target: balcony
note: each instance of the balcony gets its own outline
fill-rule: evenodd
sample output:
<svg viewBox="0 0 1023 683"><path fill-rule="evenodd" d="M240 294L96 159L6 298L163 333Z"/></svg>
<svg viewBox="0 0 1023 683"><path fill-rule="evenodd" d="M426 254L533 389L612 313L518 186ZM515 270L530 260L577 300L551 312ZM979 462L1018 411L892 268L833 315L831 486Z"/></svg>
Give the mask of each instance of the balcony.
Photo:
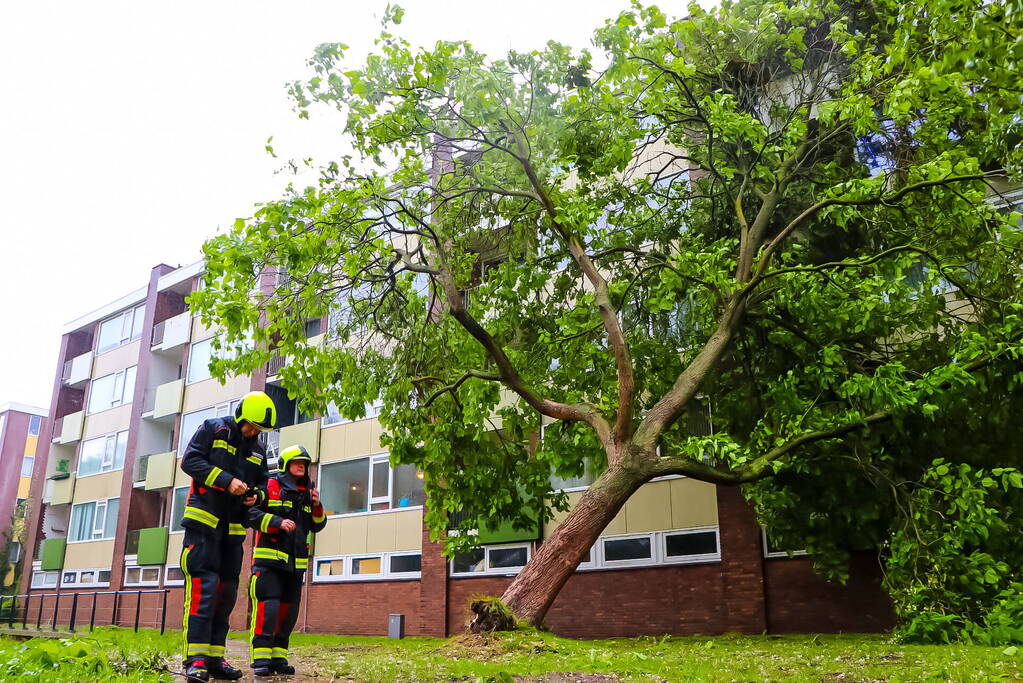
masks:
<svg viewBox="0 0 1023 683"><path fill-rule="evenodd" d="M166 564L169 533L168 527L157 527L140 529L133 532L137 537L135 552L137 556L136 562L139 566L146 565L161 565ZM125 554L129 554L126 549Z"/></svg>
<svg viewBox="0 0 1023 683"><path fill-rule="evenodd" d="M63 568L63 564L66 546L66 539L62 538L48 538L43 541L40 547L39 557L41 562L41 569L45 571L55 570L59 570Z"/></svg>
<svg viewBox="0 0 1023 683"><path fill-rule="evenodd" d="M76 477L72 474L65 478L58 480L52 480L52 485L49 503L51 505L59 505L70 504L72 501Z"/></svg>
<svg viewBox="0 0 1023 683"><path fill-rule="evenodd" d="M169 488L173 486L175 478L177 464L176 451L171 451L142 457L140 461L145 460L144 488L148 491Z"/></svg>
<svg viewBox="0 0 1023 683"><path fill-rule="evenodd" d="M155 351L168 351L179 347L189 342L191 333L191 315L188 311L158 323L154 325L151 349Z"/></svg>
<svg viewBox="0 0 1023 683"><path fill-rule="evenodd" d="M60 428L59 437L57 434L55 425L54 441L61 444L67 444L76 442L81 439L84 422L84 411L79 411L64 416L59 419Z"/></svg>
<svg viewBox="0 0 1023 683"><path fill-rule="evenodd" d="M184 379L178 379L158 386L155 393L152 414L152 418L156 420L172 419L181 411L184 392Z"/></svg>
<svg viewBox="0 0 1023 683"><path fill-rule="evenodd" d="M133 467L133 483L135 488L140 488L145 484L147 473L149 455L142 455L137 458Z"/></svg>
<svg viewBox="0 0 1023 683"><path fill-rule="evenodd" d="M79 388L91 378L93 355L91 351L64 362L62 374L62 383L70 387Z"/></svg>

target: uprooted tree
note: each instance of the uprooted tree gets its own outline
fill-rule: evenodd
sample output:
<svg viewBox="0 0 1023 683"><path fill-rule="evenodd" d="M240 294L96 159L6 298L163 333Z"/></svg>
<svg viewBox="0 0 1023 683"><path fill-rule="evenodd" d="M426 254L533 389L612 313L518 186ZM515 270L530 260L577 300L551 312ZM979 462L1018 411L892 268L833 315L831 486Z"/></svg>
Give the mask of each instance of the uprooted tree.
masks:
<svg viewBox="0 0 1023 683"><path fill-rule="evenodd" d="M1018 160L1019 11L986 2L775 2L748 0L674 19L637 4L595 32L595 55L558 45L492 60L464 42L442 42L420 51L388 32L401 16L395 9L364 68L345 69L343 44L321 45L309 62L316 75L291 87L300 117L316 106L336 107L353 154L322 165L315 186L294 189L206 244L206 287L191 297L192 307L225 327L224 347L255 340L214 368L221 374L255 369L276 352L289 356L282 380L308 411L333 403L350 418L379 396L392 462L416 464L426 472L427 524L455 550L474 542L471 534L445 534L450 513L472 511L460 527L524 525L567 505L565 494L551 491L551 475L577 476L590 467L600 473L502 596L518 618L537 625L586 552L635 490L655 477L678 474L721 485L751 484L763 504L810 490L872 472L874 451L852 446L939 424L950 401L995 371L1013 374L1023 328L1018 282L1020 234L996 195ZM307 343L303 322L329 316L325 343ZM914 475L919 481L934 454L924 452Z"/></svg>

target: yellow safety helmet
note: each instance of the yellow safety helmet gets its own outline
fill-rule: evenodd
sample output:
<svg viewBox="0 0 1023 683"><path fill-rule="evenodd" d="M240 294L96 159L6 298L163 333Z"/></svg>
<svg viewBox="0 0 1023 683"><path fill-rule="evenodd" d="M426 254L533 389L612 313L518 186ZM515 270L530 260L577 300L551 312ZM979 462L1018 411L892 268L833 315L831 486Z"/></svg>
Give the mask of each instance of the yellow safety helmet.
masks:
<svg viewBox="0 0 1023 683"><path fill-rule="evenodd" d="M282 450L279 454L279 462L278 469L283 472L287 471L290 462L302 460L311 463L312 459L307 450L303 446L295 445Z"/></svg>
<svg viewBox="0 0 1023 683"><path fill-rule="evenodd" d="M237 407L235 413L236 420L248 422L262 431L270 431L274 429L276 424L276 409L273 401L265 392L255 391L247 394L242 398Z"/></svg>

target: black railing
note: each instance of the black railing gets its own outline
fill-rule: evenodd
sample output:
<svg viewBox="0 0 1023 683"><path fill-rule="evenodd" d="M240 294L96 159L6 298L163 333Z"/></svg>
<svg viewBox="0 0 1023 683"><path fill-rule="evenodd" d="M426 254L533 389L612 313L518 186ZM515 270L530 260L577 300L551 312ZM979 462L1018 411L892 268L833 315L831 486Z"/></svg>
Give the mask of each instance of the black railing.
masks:
<svg viewBox="0 0 1023 683"><path fill-rule="evenodd" d="M71 634L76 632L80 602L89 609L89 632L93 630L96 624L98 596L113 596L113 603L110 615L109 625L121 626L119 611L125 606L121 604L121 595L127 596L129 602L134 595L133 629L137 632L141 623L142 595L161 595L159 611L159 626L161 635L166 631L167 600L170 589L152 589L147 590L107 591L56 593L35 593L6 596L0 596L0 624L6 623L9 629L19 622L23 631L29 631L34 616L35 630L42 630L45 622L54 631L58 631L60 626L66 623ZM61 619L61 600L69 611L67 620ZM51 608L46 598L52 598L52 617ZM131 609L130 601L126 608ZM38 607L33 606L38 600Z"/></svg>

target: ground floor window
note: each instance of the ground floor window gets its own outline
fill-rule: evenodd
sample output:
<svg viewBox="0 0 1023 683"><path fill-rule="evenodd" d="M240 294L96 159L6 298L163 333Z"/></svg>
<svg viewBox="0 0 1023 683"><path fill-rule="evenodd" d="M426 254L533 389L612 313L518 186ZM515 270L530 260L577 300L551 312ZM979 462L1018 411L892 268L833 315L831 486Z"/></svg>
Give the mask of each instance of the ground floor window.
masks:
<svg viewBox="0 0 1023 683"><path fill-rule="evenodd" d="M32 575L31 584L31 588L38 588L55 587L57 583L59 572L55 571L34 571Z"/></svg>
<svg viewBox="0 0 1023 683"><path fill-rule="evenodd" d="M372 553L341 555L326 557L315 557L313 582L322 582L410 579L418 579L421 575L421 552L395 552L393 553Z"/></svg>
<svg viewBox="0 0 1023 683"><path fill-rule="evenodd" d="M123 584L125 586L160 586L161 566L139 566L133 562L126 562L125 566Z"/></svg>
<svg viewBox="0 0 1023 683"><path fill-rule="evenodd" d="M184 584L184 574L180 567L175 565L166 565L164 585L167 586L175 586Z"/></svg>
<svg viewBox="0 0 1023 683"><path fill-rule="evenodd" d="M64 570L61 579L61 587L81 587L85 588L98 587L109 587L111 571L107 568L95 568L89 569Z"/></svg>
<svg viewBox="0 0 1023 683"><path fill-rule="evenodd" d="M769 534L766 529L761 527L764 553L765 558L787 558L807 555L805 548L799 547L799 544L791 545L780 543Z"/></svg>
<svg viewBox="0 0 1023 683"><path fill-rule="evenodd" d="M601 536L578 569L605 569L623 567L650 566L665 564L678 564L720 561L719 531L717 527L699 527L701 528L666 530L642 533Z"/></svg>
<svg viewBox="0 0 1023 683"><path fill-rule="evenodd" d="M529 544L520 544L516 545L483 546L466 553L458 553L451 561L451 572L453 576L464 575L477 575L490 574L505 575L517 573L528 561L531 555L531 548Z"/></svg>

